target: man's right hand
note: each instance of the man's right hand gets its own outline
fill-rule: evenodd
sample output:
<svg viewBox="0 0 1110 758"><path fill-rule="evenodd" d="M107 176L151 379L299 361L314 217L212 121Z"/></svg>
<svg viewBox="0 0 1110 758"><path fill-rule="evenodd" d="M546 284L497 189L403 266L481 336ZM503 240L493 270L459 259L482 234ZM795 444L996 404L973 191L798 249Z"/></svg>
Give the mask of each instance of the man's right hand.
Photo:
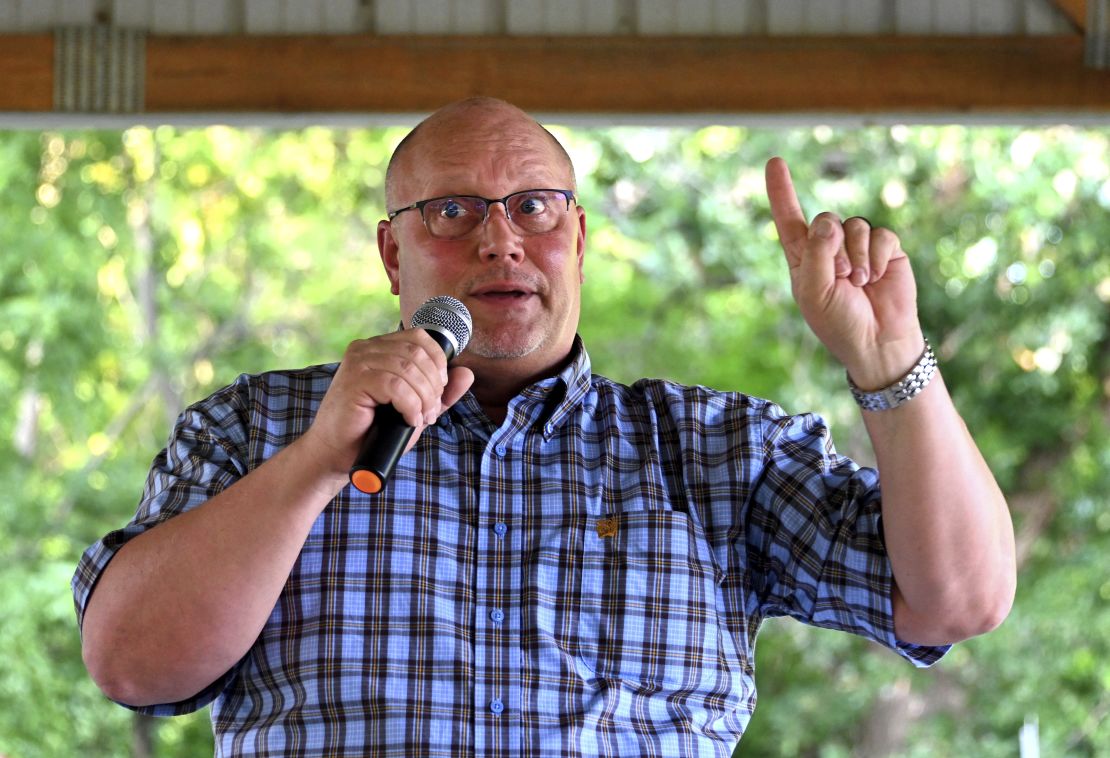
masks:
<svg viewBox="0 0 1110 758"><path fill-rule="evenodd" d="M404 452L413 447L425 427L431 425L469 389L475 379L472 371L464 367L448 367L443 349L422 329L407 329L350 343L310 428L296 444L303 447L334 480L335 492L346 485L348 473L356 458L362 441L373 420L378 406L391 404L415 430Z"/></svg>

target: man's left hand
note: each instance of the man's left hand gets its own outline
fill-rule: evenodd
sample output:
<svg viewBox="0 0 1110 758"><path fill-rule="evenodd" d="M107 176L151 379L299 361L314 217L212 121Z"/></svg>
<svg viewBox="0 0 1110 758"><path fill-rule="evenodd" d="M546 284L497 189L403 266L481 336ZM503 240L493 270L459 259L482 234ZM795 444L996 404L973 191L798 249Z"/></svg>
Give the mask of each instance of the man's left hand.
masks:
<svg viewBox="0 0 1110 758"><path fill-rule="evenodd" d="M873 228L865 218L854 217L842 222L836 214L822 211L808 225L786 164L781 158L772 158L766 166L766 184L772 215L790 271L793 295L809 327L841 363L858 386L867 390L880 389L901 377L918 359L925 345L917 314L915 281L909 260L894 232L884 228Z"/></svg>

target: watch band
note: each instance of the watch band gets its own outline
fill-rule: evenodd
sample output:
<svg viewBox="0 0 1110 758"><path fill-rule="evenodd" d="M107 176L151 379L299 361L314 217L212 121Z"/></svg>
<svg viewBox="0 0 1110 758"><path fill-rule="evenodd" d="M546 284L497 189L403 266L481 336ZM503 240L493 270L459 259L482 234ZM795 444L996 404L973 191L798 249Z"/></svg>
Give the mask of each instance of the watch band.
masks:
<svg viewBox="0 0 1110 758"><path fill-rule="evenodd" d="M907 374L887 387L871 392L862 391L848 375L847 380L853 397L859 406L865 410L872 411L889 410L903 405L921 392L935 376L937 369L937 359L927 338L924 352Z"/></svg>

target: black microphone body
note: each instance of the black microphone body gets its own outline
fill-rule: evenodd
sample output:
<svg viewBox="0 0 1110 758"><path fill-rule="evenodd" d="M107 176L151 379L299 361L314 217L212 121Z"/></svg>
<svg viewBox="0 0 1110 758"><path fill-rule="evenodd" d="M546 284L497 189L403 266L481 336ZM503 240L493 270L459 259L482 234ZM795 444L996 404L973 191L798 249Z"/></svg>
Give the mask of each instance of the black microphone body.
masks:
<svg viewBox="0 0 1110 758"><path fill-rule="evenodd" d="M373 495L382 489L393 471L415 429L409 425L390 403L375 408L375 417L361 445L359 453L350 471L350 482L361 491ZM470 314L459 300L445 296L429 299L413 316L411 328L423 328L443 350L448 361L461 352L469 341L472 327Z"/></svg>

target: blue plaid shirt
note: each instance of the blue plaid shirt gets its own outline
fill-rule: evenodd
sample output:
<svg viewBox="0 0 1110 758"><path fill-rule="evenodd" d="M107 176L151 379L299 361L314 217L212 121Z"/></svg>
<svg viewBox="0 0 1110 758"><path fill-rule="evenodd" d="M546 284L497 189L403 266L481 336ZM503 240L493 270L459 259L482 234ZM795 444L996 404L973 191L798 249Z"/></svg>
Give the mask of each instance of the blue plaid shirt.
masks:
<svg viewBox="0 0 1110 758"><path fill-rule="evenodd" d="M587 353L578 342L574 359L559 375L533 385L512 401L505 423L494 426L469 394L422 435L382 493L368 496L348 486L318 517L267 624L253 647L232 670L188 701L136 709L154 715L182 714L211 703L217 755L309 755L456 756L499 753L534 756L729 756L755 708L754 643L762 619L786 614L807 623L864 635L920 665L932 664L946 649L901 644L893 634L890 565L883 546L877 473L836 454L822 420L812 415L787 416L778 406L749 396L647 379L627 387L591 373ZM182 413L167 448L156 458L134 521L89 548L72 581L79 619L101 572L121 546L138 534L209 499L301 435L311 422L337 368L332 365L246 376Z"/></svg>

